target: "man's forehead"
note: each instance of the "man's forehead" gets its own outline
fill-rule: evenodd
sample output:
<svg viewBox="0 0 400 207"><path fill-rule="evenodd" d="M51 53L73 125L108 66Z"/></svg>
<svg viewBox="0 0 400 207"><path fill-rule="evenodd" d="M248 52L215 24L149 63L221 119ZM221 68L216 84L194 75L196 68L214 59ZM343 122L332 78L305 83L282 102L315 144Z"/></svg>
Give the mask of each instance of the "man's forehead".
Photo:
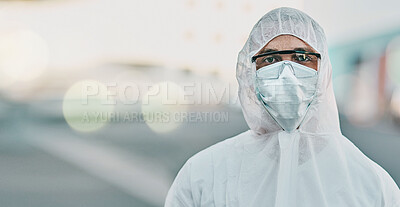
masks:
<svg viewBox="0 0 400 207"><path fill-rule="evenodd" d="M310 46L302 40L294 36L290 35L282 35L275 38L268 42L260 52L278 51L281 50L296 50L314 52L316 51Z"/></svg>

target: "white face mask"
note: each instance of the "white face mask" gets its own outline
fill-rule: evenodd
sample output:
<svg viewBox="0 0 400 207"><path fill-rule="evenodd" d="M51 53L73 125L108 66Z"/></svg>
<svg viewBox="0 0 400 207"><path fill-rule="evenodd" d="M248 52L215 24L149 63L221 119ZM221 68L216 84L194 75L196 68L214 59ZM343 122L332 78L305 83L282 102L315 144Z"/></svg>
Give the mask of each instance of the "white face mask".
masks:
<svg viewBox="0 0 400 207"><path fill-rule="evenodd" d="M290 132L294 131L301 123L316 93L316 86L318 78L318 72L313 69L291 61L281 61L261 68L256 71L255 90L258 98L269 113L275 120L285 131Z"/></svg>

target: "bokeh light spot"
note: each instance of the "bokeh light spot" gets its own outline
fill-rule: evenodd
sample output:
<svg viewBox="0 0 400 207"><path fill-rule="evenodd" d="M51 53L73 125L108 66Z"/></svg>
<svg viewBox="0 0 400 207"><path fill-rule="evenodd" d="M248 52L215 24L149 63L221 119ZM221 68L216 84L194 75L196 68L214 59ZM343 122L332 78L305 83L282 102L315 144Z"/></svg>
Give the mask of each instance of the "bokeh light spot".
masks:
<svg viewBox="0 0 400 207"><path fill-rule="evenodd" d="M0 36L0 74L1 80L0 86L5 87L20 81L29 81L38 78L44 71L47 67L49 54L47 43L41 36L34 32L29 30L14 30L16 31L7 32L1 35Z"/></svg>
<svg viewBox="0 0 400 207"><path fill-rule="evenodd" d="M396 37L398 38L394 38L388 45L387 52L387 57L386 62L388 73L388 77L395 83L400 86L400 37Z"/></svg>
<svg viewBox="0 0 400 207"><path fill-rule="evenodd" d="M63 114L66 121L73 129L82 132L91 132L99 129L105 126L111 116L113 116L115 104L113 102L113 97L107 96L107 88L104 84L94 80L84 80L76 83L72 85L64 95L63 104Z"/></svg>
<svg viewBox="0 0 400 207"><path fill-rule="evenodd" d="M165 82L161 82L153 85L148 92L144 94L141 107L143 116L145 121L149 128L158 133L166 133L174 130L180 126L183 120L185 112L187 111L188 106L182 104L184 93L183 88L173 82L167 81Z"/></svg>

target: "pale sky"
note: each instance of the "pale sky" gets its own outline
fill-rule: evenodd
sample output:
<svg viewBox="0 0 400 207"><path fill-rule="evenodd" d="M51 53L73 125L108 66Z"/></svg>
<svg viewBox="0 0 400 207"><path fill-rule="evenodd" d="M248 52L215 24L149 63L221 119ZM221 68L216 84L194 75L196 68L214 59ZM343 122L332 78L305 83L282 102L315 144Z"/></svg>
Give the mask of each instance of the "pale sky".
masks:
<svg viewBox="0 0 400 207"><path fill-rule="evenodd" d="M60 70L66 73L80 70L86 66L112 61L143 62L152 62L170 67L182 68L186 67L201 73L208 73L216 71L227 80L234 80L235 67L237 55L255 22L264 14L275 7L284 6L294 7L303 10L318 21L324 27L330 45L388 31L399 25L400 13L397 11L400 5L397 1L352 0L354 1L338 0L321 1L317 0L292 0L288 1L278 0L229 0L171 0L165 1L148 0L144 1L132 0L47 0L49 1L28 2L8 1L0 3L0 35L16 31L28 31L48 47L48 53L44 54L48 62L46 70Z"/></svg>

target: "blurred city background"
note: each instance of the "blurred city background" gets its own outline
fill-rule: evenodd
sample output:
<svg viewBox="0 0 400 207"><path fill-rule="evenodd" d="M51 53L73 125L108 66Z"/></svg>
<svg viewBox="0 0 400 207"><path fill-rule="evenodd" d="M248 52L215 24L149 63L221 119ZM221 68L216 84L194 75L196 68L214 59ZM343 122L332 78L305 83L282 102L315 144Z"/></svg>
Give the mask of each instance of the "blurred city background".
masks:
<svg viewBox="0 0 400 207"><path fill-rule="evenodd" d="M0 205L8 207L69 207L73 206L92 207L162 206L169 187L179 169L189 157L204 148L248 129L243 117L237 98L237 85L235 77L235 67L237 55L247 38L252 27L260 17L273 8L287 6L301 9L317 20L326 31L333 70L334 87L340 114L342 132L369 157L387 170L400 185L400 26L399 1L393 0L334 0L321 1L315 0L148 0L144 1L132 0L1 0L0 6Z"/></svg>

